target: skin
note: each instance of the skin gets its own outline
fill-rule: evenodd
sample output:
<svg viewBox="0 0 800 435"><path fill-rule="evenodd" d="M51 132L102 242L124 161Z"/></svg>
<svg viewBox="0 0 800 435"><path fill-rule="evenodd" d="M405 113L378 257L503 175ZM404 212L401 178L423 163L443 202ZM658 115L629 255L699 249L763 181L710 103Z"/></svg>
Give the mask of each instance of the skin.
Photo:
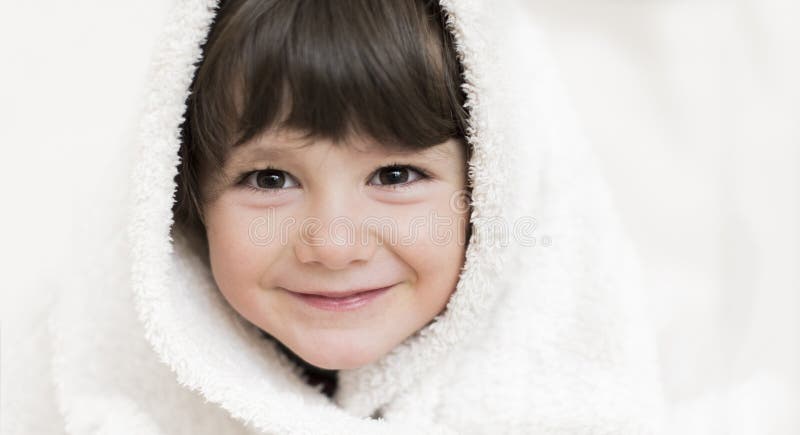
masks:
<svg viewBox="0 0 800 435"><path fill-rule="evenodd" d="M322 140L302 141L296 134L269 132L233 150L225 164L223 172L201 187L205 198L203 205L212 274L225 299L243 317L282 342L297 355L316 367L332 370L353 369L376 361L441 314L455 288L464 262L468 213L462 202L466 179L464 142L454 138L423 151L390 151L361 138L350 138L345 146ZM368 304L352 311L328 311L313 307L290 293L371 289L390 285L394 286ZM380 169L395 164L416 166L429 177L409 168L392 173L392 169ZM368 220L378 218L383 225L367 225ZM270 166L274 171L258 172Z"/></svg>

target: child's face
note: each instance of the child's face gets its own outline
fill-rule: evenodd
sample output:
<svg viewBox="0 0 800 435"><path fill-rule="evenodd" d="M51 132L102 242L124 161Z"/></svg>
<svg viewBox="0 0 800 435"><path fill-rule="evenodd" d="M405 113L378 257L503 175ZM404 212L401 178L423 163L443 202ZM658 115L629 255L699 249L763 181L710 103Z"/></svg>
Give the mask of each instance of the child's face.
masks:
<svg viewBox="0 0 800 435"><path fill-rule="evenodd" d="M205 219L212 273L224 297L244 318L274 336L307 362L325 369L352 369L377 360L441 313L455 288L464 259L468 213L462 196L466 181L464 144L455 138L423 151L390 152L358 138L345 146L319 140L303 149L297 135L270 133L236 148L227 160L224 171L231 181L208 181L206 186L215 192L214 199L204 204ZM297 293L342 292L392 286L366 299L356 296L348 301L298 296ZM425 175L404 165L420 168Z"/></svg>

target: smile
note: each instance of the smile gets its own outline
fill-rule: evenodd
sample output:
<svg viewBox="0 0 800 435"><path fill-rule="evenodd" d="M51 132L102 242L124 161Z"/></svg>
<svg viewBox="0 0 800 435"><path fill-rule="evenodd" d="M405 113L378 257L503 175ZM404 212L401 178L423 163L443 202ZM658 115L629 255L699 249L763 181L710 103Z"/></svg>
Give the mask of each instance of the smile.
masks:
<svg viewBox="0 0 800 435"><path fill-rule="evenodd" d="M307 304L316 308L329 311L349 311L358 309L366 305L391 289L394 285L376 289L357 291L334 293L303 293L288 291L289 294Z"/></svg>

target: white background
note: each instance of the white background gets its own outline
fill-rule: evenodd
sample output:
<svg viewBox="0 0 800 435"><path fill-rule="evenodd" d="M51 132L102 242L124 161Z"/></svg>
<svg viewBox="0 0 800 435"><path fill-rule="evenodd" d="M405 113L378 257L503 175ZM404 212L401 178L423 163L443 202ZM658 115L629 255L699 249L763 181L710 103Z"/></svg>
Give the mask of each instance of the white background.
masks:
<svg viewBox="0 0 800 435"><path fill-rule="evenodd" d="M647 292L658 333L667 396L675 422L674 433L800 434L797 410L800 363L800 121L800 30L800 2L769 0L616 0L529 0L530 12L545 30L587 134L593 140L619 209L647 267ZM114 148L132 135L150 53L169 3L156 1L118 2L88 0L68 2L4 2L0 16L0 143L2 147L0 251L3 269L1 401L15 400L4 394L24 379L2 376L22 367L33 376L43 363L35 358L36 338L26 331L37 322L51 291L58 288L59 277L70 273L71 247L81 243L70 229L81 224L80 205L103 190ZM707 416L706 423L692 421L699 414Z"/></svg>
<svg viewBox="0 0 800 435"><path fill-rule="evenodd" d="M676 406L675 419L691 420L690 413L707 414L718 426L704 428L678 424L672 433L799 434L800 344L800 81L800 2L763 0L715 1L711 0L581 1L531 0L530 11L545 26L583 124L596 146L620 210L645 262L654 318L658 322L667 397Z"/></svg>

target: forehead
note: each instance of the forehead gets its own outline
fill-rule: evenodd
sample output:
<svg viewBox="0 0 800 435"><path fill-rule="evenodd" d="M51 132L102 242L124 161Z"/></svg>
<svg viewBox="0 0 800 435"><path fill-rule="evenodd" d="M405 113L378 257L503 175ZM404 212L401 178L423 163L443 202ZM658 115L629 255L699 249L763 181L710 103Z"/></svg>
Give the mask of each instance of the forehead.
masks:
<svg viewBox="0 0 800 435"><path fill-rule="evenodd" d="M386 144L361 136L351 136L341 142L335 143L330 140L307 138L298 133L288 132L263 134L231 149L228 160L231 165L250 162L256 160L268 160L273 161L289 159L319 145L331 145L339 147L345 147L350 151L370 156L382 157L391 156L420 156L432 159L457 158L459 149L463 145L461 140L453 138L441 143L422 148L405 147L395 144Z"/></svg>

